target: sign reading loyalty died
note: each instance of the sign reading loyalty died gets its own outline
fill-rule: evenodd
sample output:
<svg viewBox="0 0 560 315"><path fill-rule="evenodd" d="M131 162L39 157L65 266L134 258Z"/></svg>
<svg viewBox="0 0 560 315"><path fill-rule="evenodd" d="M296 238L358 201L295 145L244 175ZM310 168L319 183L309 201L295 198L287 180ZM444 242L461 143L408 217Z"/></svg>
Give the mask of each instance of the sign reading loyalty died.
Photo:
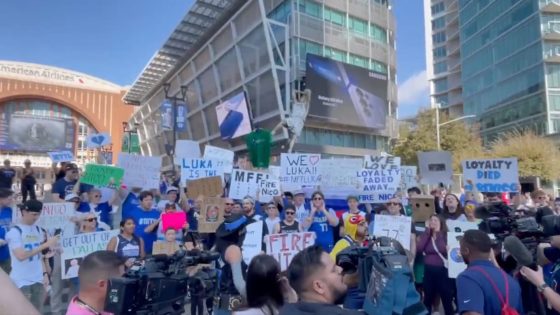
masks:
<svg viewBox="0 0 560 315"><path fill-rule="evenodd" d="M301 233L271 234L266 236L265 237L266 250L267 254L275 258L279 262L282 271L286 270L291 261L295 255L304 249L315 244L315 233L311 232L303 232Z"/></svg>
<svg viewBox="0 0 560 315"><path fill-rule="evenodd" d="M289 154L281 153L281 160L280 181L284 190L298 190L305 186L316 186L320 185L321 181L319 166L321 159L320 154Z"/></svg>
<svg viewBox="0 0 560 315"><path fill-rule="evenodd" d="M187 195L189 199L195 199L201 196L212 197L216 196L220 196L223 194L222 181L220 176L214 176L195 180L191 180L187 182Z"/></svg>
<svg viewBox="0 0 560 315"><path fill-rule="evenodd" d="M124 175L124 169L116 167L103 165L93 164L87 164L84 176L81 179L81 183L104 187L120 187L122 179Z"/></svg>
<svg viewBox="0 0 560 315"><path fill-rule="evenodd" d="M49 157L50 157L54 164L55 163L66 162L70 162L74 160L74 156L73 156L72 152L68 151L58 151L56 152L48 152Z"/></svg>
<svg viewBox="0 0 560 315"><path fill-rule="evenodd" d="M472 181L480 192L514 192L518 190L518 185L519 181L518 176L518 162L516 158L505 158L503 159L492 159L464 160L462 163L465 189L472 190L472 188L468 181Z"/></svg>

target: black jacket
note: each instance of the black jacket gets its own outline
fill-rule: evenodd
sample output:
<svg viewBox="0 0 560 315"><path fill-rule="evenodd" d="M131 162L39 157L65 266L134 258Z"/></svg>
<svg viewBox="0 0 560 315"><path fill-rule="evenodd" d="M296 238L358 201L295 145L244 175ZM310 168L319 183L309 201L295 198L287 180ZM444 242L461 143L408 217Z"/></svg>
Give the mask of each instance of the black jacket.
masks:
<svg viewBox="0 0 560 315"><path fill-rule="evenodd" d="M361 311L352 310L340 308L339 306L327 304L317 303L299 302L297 303L284 305L280 311L279 315L344 315L365 315L365 313Z"/></svg>

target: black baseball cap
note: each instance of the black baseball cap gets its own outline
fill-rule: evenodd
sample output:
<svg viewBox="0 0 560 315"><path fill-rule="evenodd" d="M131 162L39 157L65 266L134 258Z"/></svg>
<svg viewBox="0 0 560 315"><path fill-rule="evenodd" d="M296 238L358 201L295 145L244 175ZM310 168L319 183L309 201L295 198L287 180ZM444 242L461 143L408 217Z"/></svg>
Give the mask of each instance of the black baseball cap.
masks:
<svg viewBox="0 0 560 315"><path fill-rule="evenodd" d="M78 168L76 164L72 163L69 163L65 165L65 169L66 171L71 170L77 170Z"/></svg>
<svg viewBox="0 0 560 315"><path fill-rule="evenodd" d="M41 201L35 200L29 200L24 203L25 204L20 205L20 209L23 210L25 210L31 212L41 212L43 207L43 203Z"/></svg>

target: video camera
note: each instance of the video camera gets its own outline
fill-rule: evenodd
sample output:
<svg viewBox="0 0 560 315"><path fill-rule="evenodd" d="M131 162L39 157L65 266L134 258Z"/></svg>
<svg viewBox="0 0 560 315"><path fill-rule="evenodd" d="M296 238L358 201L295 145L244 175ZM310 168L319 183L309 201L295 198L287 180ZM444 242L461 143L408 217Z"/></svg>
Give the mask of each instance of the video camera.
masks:
<svg viewBox="0 0 560 315"><path fill-rule="evenodd" d="M197 250L187 251L181 248L173 256L161 255L154 255L142 261L136 261L123 277L110 279L105 305L105 311L117 314L183 314L185 298L189 289L192 296L209 297L217 294L218 284L218 271L206 266L190 277L187 273L186 268L200 264L208 264L219 259L219 253Z"/></svg>

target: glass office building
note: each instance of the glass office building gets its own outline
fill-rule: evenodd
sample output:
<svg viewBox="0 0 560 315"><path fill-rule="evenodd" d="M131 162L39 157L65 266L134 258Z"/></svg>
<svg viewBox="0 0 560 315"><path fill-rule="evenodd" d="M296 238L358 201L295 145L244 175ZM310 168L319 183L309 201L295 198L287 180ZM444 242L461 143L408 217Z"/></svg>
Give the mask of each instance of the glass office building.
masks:
<svg viewBox="0 0 560 315"><path fill-rule="evenodd" d="M178 133L178 139L190 139L240 152L246 150L243 137L225 141L221 139L215 106L244 90L249 100L253 128L273 129L290 110L292 105L292 91L306 85L306 54L319 55L359 67L383 73L388 77L386 122L384 130L355 126L340 125L330 122L308 119L295 147L296 152L320 152L326 155L363 155L387 150L390 140L397 137L396 113L397 108L396 63L394 30L395 22L388 0L197 0L163 46L150 61L123 99L127 102L139 106L129 123L137 126L143 154L164 156L164 164L170 164L170 159L165 157L166 149L173 141L173 132L161 129L160 107L165 98L163 83L170 84L169 95L179 97L182 85L186 92L187 116L187 131ZM284 129L273 136L275 154L285 150L288 132Z"/></svg>

